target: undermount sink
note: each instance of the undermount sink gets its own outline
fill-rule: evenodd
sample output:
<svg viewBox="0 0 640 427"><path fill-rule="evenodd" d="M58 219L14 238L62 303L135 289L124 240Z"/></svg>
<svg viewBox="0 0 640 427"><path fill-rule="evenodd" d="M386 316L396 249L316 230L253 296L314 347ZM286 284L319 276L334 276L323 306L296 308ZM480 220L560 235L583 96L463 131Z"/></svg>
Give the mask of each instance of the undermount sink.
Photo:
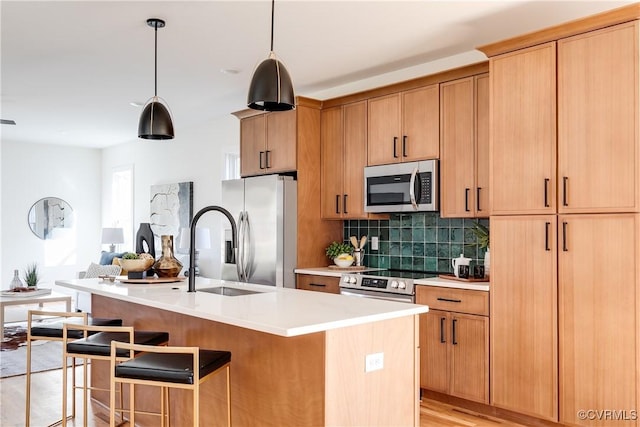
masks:
<svg viewBox="0 0 640 427"><path fill-rule="evenodd" d="M234 296L247 295L260 293L262 292L250 290L234 288L230 287L221 286L217 287L207 288L196 290L199 292L205 292L217 294L225 296Z"/></svg>

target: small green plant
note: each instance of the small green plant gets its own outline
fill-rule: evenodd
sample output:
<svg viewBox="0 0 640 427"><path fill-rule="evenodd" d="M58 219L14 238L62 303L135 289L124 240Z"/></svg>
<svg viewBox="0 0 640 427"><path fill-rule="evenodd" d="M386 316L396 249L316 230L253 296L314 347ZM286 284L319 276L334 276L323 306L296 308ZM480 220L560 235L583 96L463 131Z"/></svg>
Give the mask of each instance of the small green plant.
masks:
<svg viewBox="0 0 640 427"><path fill-rule="evenodd" d="M40 280L39 272L37 263L33 263L28 265L24 272L24 278L26 283L28 287L35 287Z"/></svg>
<svg viewBox="0 0 640 427"><path fill-rule="evenodd" d="M488 228L476 221L471 229L477 240L477 245L481 248L488 248L490 243L490 233Z"/></svg>
<svg viewBox="0 0 640 427"><path fill-rule="evenodd" d="M326 249L326 256L332 260L342 253L351 254L352 252L352 246L348 244L341 242L337 242L333 241Z"/></svg>
<svg viewBox="0 0 640 427"><path fill-rule="evenodd" d="M130 252L126 252L128 253L123 254L122 258L125 259L139 259L139 255L135 253Z"/></svg>

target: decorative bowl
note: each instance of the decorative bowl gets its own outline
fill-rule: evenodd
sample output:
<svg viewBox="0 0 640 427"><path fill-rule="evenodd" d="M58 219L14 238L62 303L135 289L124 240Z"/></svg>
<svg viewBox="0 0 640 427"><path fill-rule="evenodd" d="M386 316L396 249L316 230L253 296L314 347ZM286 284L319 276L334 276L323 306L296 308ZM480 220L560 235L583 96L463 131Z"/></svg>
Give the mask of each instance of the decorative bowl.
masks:
<svg viewBox="0 0 640 427"><path fill-rule="evenodd" d="M120 259L120 264L123 270L128 271L135 272L139 272L148 270L154 263L154 259L150 258L146 259Z"/></svg>
<svg viewBox="0 0 640 427"><path fill-rule="evenodd" d="M337 257L333 259L334 263L339 267L344 268L351 266L353 264L354 260L352 256L348 254L341 254Z"/></svg>

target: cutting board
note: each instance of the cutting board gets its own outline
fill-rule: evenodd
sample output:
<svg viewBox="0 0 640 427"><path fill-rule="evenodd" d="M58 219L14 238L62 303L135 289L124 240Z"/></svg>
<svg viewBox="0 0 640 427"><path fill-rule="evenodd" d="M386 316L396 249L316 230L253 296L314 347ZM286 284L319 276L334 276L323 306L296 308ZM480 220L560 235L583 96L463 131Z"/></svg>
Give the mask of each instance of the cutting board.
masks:
<svg viewBox="0 0 640 427"><path fill-rule="evenodd" d="M328 268L333 270L342 271L362 271L367 269L367 267L365 266L358 266L340 267L336 265L329 265Z"/></svg>
<svg viewBox="0 0 640 427"><path fill-rule="evenodd" d="M476 278L472 277L466 278L459 278L452 274L439 274L439 277L444 279L465 282L487 282L490 280L487 278Z"/></svg>
<svg viewBox="0 0 640 427"><path fill-rule="evenodd" d="M186 277L175 277L171 278L156 278L134 279L122 279L118 280L122 283L137 284L150 284L171 283L180 282L186 280Z"/></svg>

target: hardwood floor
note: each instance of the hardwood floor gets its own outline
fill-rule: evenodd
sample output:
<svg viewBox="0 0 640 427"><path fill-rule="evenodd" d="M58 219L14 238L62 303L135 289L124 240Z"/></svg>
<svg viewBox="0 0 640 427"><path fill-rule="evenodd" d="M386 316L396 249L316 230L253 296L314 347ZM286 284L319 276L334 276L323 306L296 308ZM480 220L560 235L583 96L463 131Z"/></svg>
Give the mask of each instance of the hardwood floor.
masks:
<svg viewBox="0 0 640 427"><path fill-rule="evenodd" d="M423 399L420 410L420 427L472 427L476 426L489 427L493 426L510 427L524 427L523 425L484 415L458 407L433 400ZM61 369L32 374L32 396L31 425L35 427L45 427L60 418L61 393ZM0 380L0 424L4 427L23 427L25 410L25 376L17 376ZM107 411L98 404L92 403L89 408L88 427L105 427L109 425ZM78 427L83 425L82 420L81 397L78 393L78 413L75 419L68 420L67 426ZM81 381L82 370L78 367L77 378Z"/></svg>

